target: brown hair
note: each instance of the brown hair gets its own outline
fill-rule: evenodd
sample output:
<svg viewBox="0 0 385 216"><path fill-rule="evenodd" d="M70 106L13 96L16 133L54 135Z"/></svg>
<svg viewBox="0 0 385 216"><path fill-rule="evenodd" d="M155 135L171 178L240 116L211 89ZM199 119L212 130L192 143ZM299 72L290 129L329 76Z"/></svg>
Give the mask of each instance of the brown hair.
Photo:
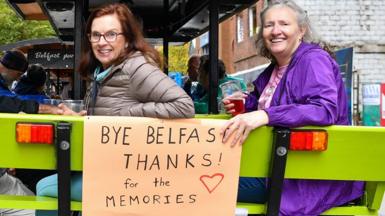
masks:
<svg viewBox="0 0 385 216"><path fill-rule="evenodd" d="M139 51L143 54L148 61L160 67L161 63L159 54L156 50L145 41L141 28L137 20L134 15L131 11L125 4L121 3L115 3L113 4L108 4L100 7L93 11L90 15L87 22L84 36L83 37L83 47L82 47L80 64L78 69L83 77L87 78L89 74L93 72L96 67L101 65L99 61L95 57L92 51L91 44L88 38L88 35L91 31L91 26L94 19L100 17L107 15L111 15L116 14L122 26L122 31L125 38L128 43L128 47L124 50L126 51L120 55L121 56L112 63L116 65L119 64L132 55L134 52Z"/></svg>

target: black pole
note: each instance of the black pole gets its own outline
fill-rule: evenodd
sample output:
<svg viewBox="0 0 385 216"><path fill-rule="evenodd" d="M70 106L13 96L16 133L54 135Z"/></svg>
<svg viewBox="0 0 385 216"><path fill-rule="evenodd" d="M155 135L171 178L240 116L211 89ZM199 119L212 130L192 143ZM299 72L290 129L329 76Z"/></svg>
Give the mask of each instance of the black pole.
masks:
<svg viewBox="0 0 385 216"><path fill-rule="evenodd" d="M164 64L163 65L163 69L165 74L168 74L168 67L169 49L168 44L169 46L169 34L170 36L169 30L170 32L168 25L169 27L169 2L168 0L164 0L163 3L163 12L164 16L163 31L163 51L164 57L163 55L164 61L163 59Z"/></svg>
<svg viewBox="0 0 385 216"><path fill-rule="evenodd" d="M88 0L76 0L78 1L74 1L75 7L75 17L74 38L74 64L73 77L72 75L73 81L73 98L76 99L82 99L84 94L83 91L83 82L79 72L77 69L80 63L81 50L82 46L82 37L85 20L84 22L84 11L85 5L88 5Z"/></svg>
<svg viewBox="0 0 385 216"><path fill-rule="evenodd" d="M70 163L70 143L71 127L71 123L63 122L59 122L56 127L57 137L56 143L57 159L58 184L58 216L69 216L70 214L71 192L70 187L71 180Z"/></svg>
<svg viewBox="0 0 385 216"><path fill-rule="evenodd" d="M290 139L290 130L283 128L275 128L274 131L273 144L271 161L270 172L270 178L268 182L268 196L266 216L275 216L279 215L280 206L282 190L286 165L287 156Z"/></svg>
<svg viewBox="0 0 385 216"><path fill-rule="evenodd" d="M217 100L218 90L218 37L218 30L219 20L218 22L219 9L218 0L210 0L209 7L209 54L210 66L209 81L210 85L208 93L209 95L209 104L208 102L209 109L209 113L214 114L218 114L218 104Z"/></svg>

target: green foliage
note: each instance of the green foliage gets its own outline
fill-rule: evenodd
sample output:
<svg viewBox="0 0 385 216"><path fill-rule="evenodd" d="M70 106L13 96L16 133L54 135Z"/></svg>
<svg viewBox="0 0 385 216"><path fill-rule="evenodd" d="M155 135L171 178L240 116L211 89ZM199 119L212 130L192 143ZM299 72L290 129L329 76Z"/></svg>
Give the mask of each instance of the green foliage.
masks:
<svg viewBox="0 0 385 216"><path fill-rule="evenodd" d="M48 21L27 21L23 20L19 17L16 14L4 0L0 0L0 45L12 43L23 40L50 37L55 36L55 33Z"/></svg>
<svg viewBox="0 0 385 216"><path fill-rule="evenodd" d="M189 57L188 55L189 43L184 44L186 45L176 46L169 46L169 54L168 69L171 73L171 71L176 71L181 72L186 75L187 66L187 62ZM159 51L161 56L163 56L163 48L161 45L157 50Z"/></svg>

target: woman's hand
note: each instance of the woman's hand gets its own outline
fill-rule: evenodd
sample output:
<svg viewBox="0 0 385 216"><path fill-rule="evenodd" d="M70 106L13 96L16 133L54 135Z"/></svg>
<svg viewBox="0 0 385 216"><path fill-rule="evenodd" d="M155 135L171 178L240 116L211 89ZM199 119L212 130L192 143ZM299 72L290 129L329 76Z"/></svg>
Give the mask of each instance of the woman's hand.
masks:
<svg viewBox="0 0 385 216"><path fill-rule="evenodd" d="M234 117L234 113L237 111L234 108L235 104L230 101L230 99L235 98L240 98L245 99L247 96L247 94L242 92L236 92L231 95L226 97L223 99L222 100L223 105L224 103L224 107L227 113L232 114Z"/></svg>
<svg viewBox="0 0 385 216"><path fill-rule="evenodd" d="M268 116L266 112L262 110L250 112L247 113L239 114L231 119L225 123L220 132L223 138L222 141L223 143L227 142L230 137L234 134L234 137L231 143L231 146L235 146L238 142L241 146L245 140L250 132L256 128L263 126L268 124L269 120Z"/></svg>
<svg viewBox="0 0 385 216"><path fill-rule="evenodd" d="M80 116L84 116L88 113L87 112L86 110L81 110L80 112L76 112L71 109L68 107L63 103L62 103L58 105L58 109L59 107L62 111L62 115L67 115Z"/></svg>
<svg viewBox="0 0 385 216"><path fill-rule="evenodd" d="M47 104L39 104L39 108L38 113L41 114L48 114L61 115L63 114L63 110L56 106Z"/></svg>

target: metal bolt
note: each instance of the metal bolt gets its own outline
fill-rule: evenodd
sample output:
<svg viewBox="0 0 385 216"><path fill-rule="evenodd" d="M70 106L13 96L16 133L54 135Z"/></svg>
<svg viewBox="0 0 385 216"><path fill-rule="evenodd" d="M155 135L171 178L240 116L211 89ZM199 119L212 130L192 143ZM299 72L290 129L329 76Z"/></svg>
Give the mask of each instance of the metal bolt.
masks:
<svg viewBox="0 0 385 216"><path fill-rule="evenodd" d="M69 142L65 141L62 141L60 144L61 151L62 150L68 150L70 146Z"/></svg>
<svg viewBox="0 0 385 216"><path fill-rule="evenodd" d="M276 154L279 156L283 156L287 154L287 149L284 147L278 147L276 151Z"/></svg>

